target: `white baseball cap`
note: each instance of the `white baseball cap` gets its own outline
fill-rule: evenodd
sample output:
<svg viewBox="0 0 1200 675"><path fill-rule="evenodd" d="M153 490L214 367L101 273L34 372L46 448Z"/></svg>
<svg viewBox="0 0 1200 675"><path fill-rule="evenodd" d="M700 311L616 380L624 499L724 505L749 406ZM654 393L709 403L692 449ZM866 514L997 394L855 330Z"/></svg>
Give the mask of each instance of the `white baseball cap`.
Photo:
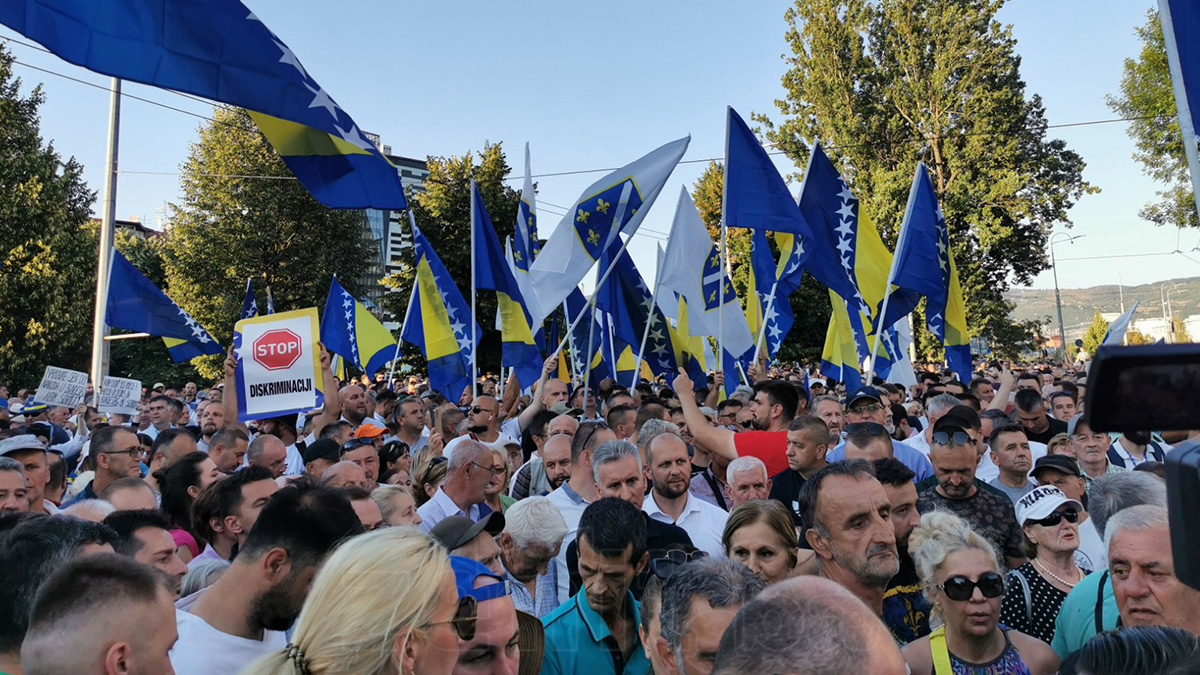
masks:
<svg viewBox="0 0 1200 675"><path fill-rule="evenodd" d="M1019 524L1023 526L1030 520L1041 520L1051 515L1056 509L1065 504L1074 506L1078 511L1082 511L1083 507L1081 503L1068 497L1056 487L1047 485L1036 487L1017 501L1016 506L1016 517Z"/></svg>

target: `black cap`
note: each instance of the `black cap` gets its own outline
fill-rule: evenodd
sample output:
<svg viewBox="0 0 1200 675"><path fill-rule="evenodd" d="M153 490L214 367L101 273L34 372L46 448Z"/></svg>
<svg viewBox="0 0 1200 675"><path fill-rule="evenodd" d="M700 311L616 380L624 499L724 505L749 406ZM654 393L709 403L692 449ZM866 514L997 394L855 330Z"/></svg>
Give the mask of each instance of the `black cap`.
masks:
<svg viewBox="0 0 1200 675"><path fill-rule="evenodd" d="M337 442L331 438L324 438L306 446L301 452L302 460L306 464L318 459L323 459L334 462L339 460L341 453L341 449Z"/></svg>
<svg viewBox="0 0 1200 675"><path fill-rule="evenodd" d="M968 427L962 420L954 416L947 414L940 418L933 424L933 433L942 432L952 433L959 432L966 432Z"/></svg>
<svg viewBox="0 0 1200 675"><path fill-rule="evenodd" d="M451 552L473 540L477 536L484 531L493 536L499 535L504 530L505 522L503 514L499 512L492 512L477 522L462 516L449 516L438 522L430 531L430 535Z"/></svg>
<svg viewBox="0 0 1200 675"><path fill-rule="evenodd" d="M1069 456L1058 454L1047 454L1037 460L1031 473L1037 479L1039 472L1048 469L1056 470L1071 476L1082 477L1083 475L1080 470L1076 461Z"/></svg>
<svg viewBox="0 0 1200 675"><path fill-rule="evenodd" d="M876 401L882 403L883 397L879 390L872 386L863 386L855 391L846 398L846 406L848 407L854 404L857 400L865 398L871 399Z"/></svg>

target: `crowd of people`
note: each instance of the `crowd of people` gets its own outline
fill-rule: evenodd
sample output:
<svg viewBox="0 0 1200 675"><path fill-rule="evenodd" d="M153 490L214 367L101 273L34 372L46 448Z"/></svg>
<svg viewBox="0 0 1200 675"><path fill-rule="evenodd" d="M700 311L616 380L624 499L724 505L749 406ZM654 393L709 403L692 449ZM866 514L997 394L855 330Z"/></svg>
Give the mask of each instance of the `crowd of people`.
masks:
<svg viewBox="0 0 1200 675"><path fill-rule="evenodd" d="M1174 575L1162 461L1167 451L1193 434L1097 433L1085 415L1086 372L1049 363L982 367L971 382L928 371L910 388L880 382L851 391L798 368L749 369L747 382L728 392L721 372L695 383L685 374L628 388L606 379L592 391L555 378L557 360L548 360L531 388L485 375L457 400L446 400L418 376L337 381L323 349L324 405L308 413L239 423L233 359L215 386L149 387L137 415L100 414L88 399L76 409L39 403L36 390L0 387L0 673L456 674L734 675L867 673L932 675L1200 673L1200 594Z"/></svg>

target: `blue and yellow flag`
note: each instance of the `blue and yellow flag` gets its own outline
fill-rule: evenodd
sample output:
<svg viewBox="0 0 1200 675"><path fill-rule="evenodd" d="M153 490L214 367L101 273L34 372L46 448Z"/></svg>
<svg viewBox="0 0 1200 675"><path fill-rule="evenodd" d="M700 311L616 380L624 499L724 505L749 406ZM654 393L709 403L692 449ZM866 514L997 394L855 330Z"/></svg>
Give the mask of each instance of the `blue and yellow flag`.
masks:
<svg viewBox="0 0 1200 675"><path fill-rule="evenodd" d="M248 277L241 311L240 314L240 319L248 319L257 316L258 312L257 303L252 286L252 280Z"/></svg>
<svg viewBox="0 0 1200 675"><path fill-rule="evenodd" d="M620 245L615 241L602 255L600 263L605 270L615 260L612 273L597 291L596 308L610 316L615 337L635 348L635 355L645 336L645 350L642 356L654 374L673 378L679 366L685 367L698 387L706 384L706 375L699 362L699 355L693 355L655 302L651 292L627 251L620 252Z"/></svg>
<svg viewBox="0 0 1200 675"><path fill-rule="evenodd" d="M847 392L852 392L862 386L858 348L846 301L830 289L829 293L832 310L819 370L821 374L844 383Z"/></svg>
<svg viewBox="0 0 1200 675"><path fill-rule="evenodd" d="M886 312L879 323L885 327L890 327L914 309L922 296L926 299L926 327L944 346L947 365L964 382L969 382L973 371L969 343L969 334L961 286L950 246L948 230L933 187L924 164L919 162L914 176L899 236L891 293Z"/></svg>
<svg viewBox="0 0 1200 675"><path fill-rule="evenodd" d="M442 263L416 224L411 211L409 215L416 261L415 280L401 335L403 340L418 347L427 361L431 388L456 402L471 383L471 350L479 339L480 331L472 317L469 306Z"/></svg>
<svg viewBox="0 0 1200 675"><path fill-rule="evenodd" d="M342 357L348 362L360 368L368 375L372 375L398 356L398 347L396 339L368 309L342 288L335 276L331 281L330 289L321 319L320 330L321 339L327 350Z"/></svg>
<svg viewBox="0 0 1200 675"><path fill-rule="evenodd" d="M1193 197L1198 214L1200 214L1200 159L1198 155L1200 124L1200 5L1190 0L1158 0L1159 18L1163 31L1164 43L1183 143L1193 189Z"/></svg>
<svg viewBox="0 0 1200 675"><path fill-rule="evenodd" d="M806 215L799 210L784 180L753 133L738 114L729 106L727 113L727 139L723 210L727 226L793 233L807 239L810 235Z"/></svg>
<svg viewBox="0 0 1200 675"><path fill-rule="evenodd" d="M271 315L275 313L275 307L271 291L270 286L266 286L266 294L267 314Z"/></svg>
<svg viewBox="0 0 1200 675"><path fill-rule="evenodd" d="M566 321L569 326L581 313L585 316L576 323L571 336L572 347L571 351L572 371L576 380L582 383L586 367L591 369L588 379L591 386L595 386L605 377L611 376L611 370L605 357L607 324L603 315L592 305L588 303L579 289L575 287L565 300Z"/></svg>
<svg viewBox="0 0 1200 675"><path fill-rule="evenodd" d="M168 0L106 0L99 2L48 0L6 0L0 4L0 22L39 43L64 60L102 74L165 89L183 92L246 109L295 175L319 202L333 208L407 208L398 171L359 129L354 121L308 73L294 52L239 0L212 0L180 2Z"/></svg>
<svg viewBox="0 0 1200 675"><path fill-rule="evenodd" d="M204 328L160 290L117 250L112 249L105 320L109 327L150 334L163 338L172 359L176 362L183 362L202 355L221 354L223 349Z"/></svg>
<svg viewBox="0 0 1200 675"><path fill-rule="evenodd" d="M471 181L471 210L474 276L477 290L496 290L498 320L500 327L502 346L501 366L515 368L518 381L522 388L530 387L540 379L541 365L540 353L535 342L521 291L512 271L506 261L493 225L484 205L476 183Z"/></svg>

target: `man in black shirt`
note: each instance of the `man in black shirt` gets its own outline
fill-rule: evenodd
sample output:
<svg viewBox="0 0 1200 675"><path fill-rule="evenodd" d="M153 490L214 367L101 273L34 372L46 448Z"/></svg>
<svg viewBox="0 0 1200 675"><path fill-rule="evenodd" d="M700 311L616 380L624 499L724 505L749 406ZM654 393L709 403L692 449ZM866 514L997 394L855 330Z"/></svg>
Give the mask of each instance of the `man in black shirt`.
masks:
<svg viewBox="0 0 1200 675"><path fill-rule="evenodd" d="M1046 409L1045 403L1039 392L1029 389L1017 390L1015 401L1020 424L1026 429L1026 434L1029 441L1045 444L1058 433L1067 433L1067 423L1049 416Z"/></svg>
<svg viewBox="0 0 1200 675"><path fill-rule="evenodd" d="M882 618L898 643L907 644L930 633L929 618L931 603L924 593L923 585L916 571L913 559L907 549L909 538L912 532L920 523L920 514L917 508L917 491L913 480L915 473L894 457L873 461L877 478L882 485L891 505L891 519L895 532L897 549L900 561L898 573L888 583L884 596Z"/></svg>
<svg viewBox="0 0 1200 675"><path fill-rule="evenodd" d="M821 418L814 416L804 416L793 419L787 429L787 447L786 454L789 468L772 477L772 487L768 498L781 502L793 516L794 524L798 527L802 525L802 515L799 508L799 495L801 487L808 478L827 465L826 456L829 445L829 428ZM801 545L805 547L807 543L802 540Z"/></svg>

